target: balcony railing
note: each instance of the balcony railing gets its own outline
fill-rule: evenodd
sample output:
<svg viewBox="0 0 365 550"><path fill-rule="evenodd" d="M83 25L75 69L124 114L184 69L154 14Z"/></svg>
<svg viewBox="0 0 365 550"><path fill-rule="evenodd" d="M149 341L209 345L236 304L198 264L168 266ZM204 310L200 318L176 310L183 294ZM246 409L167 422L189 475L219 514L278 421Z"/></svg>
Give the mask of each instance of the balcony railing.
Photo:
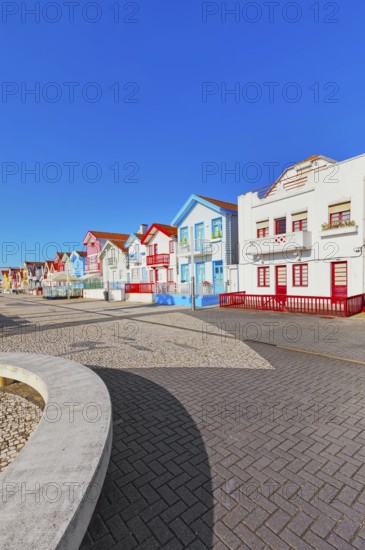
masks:
<svg viewBox="0 0 365 550"><path fill-rule="evenodd" d="M212 240L200 239L198 240L194 240L194 247L193 251L194 255L210 255L214 254L218 252L222 249L222 244L220 240L219 242ZM191 246L188 242L186 243L179 243L177 249L178 255L183 256L191 256Z"/></svg>
<svg viewBox="0 0 365 550"><path fill-rule="evenodd" d="M97 261L87 261L85 266L85 270L88 272L93 271L99 271L100 269L100 263Z"/></svg>
<svg viewBox="0 0 365 550"><path fill-rule="evenodd" d="M170 261L170 255L168 254L154 254L156 255L151 255L147 256L147 264L148 266L155 265L162 265L166 266L169 265Z"/></svg>
<svg viewBox="0 0 365 550"><path fill-rule="evenodd" d="M331 315L335 316L346 317L359 313L363 310L365 295L361 294L356 296L335 299L331 297L279 295L251 295L244 292L239 292L235 293L220 294L220 307L236 308L252 310L286 312L308 314Z"/></svg>
<svg viewBox="0 0 365 550"><path fill-rule="evenodd" d="M129 263L133 265L140 265L141 263L141 258L140 254L130 254L129 257Z"/></svg>
<svg viewBox="0 0 365 550"><path fill-rule="evenodd" d="M255 256L265 254L269 254L286 251L286 252L295 251L295 249L307 249L311 248L311 233L307 231L298 231L296 232L280 234L270 237L271 236L247 240L244 243L244 253L248 255L253 255Z"/></svg>

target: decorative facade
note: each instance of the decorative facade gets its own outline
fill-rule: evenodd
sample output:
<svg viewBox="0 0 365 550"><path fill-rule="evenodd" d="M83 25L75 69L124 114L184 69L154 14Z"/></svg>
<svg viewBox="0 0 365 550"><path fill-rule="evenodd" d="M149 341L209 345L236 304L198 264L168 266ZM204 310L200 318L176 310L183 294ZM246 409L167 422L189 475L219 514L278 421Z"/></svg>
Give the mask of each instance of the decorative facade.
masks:
<svg viewBox="0 0 365 550"><path fill-rule="evenodd" d="M128 238L129 234L110 233L106 232L92 231L88 231L84 239L83 243L86 247L86 264L85 268L86 274L98 277L102 276L102 265L100 259L100 253L108 240L125 242Z"/></svg>
<svg viewBox="0 0 365 550"><path fill-rule="evenodd" d="M100 254L100 260L102 264L103 281L107 284L124 283L129 283L129 263L128 250L125 246L125 241L111 240L107 240Z"/></svg>
<svg viewBox="0 0 365 550"><path fill-rule="evenodd" d="M365 235L364 221L365 217L365 155L340 162L321 156L311 157L286 170L277 181L263 193L247 193L239 197L238 204L240 249L239 278L240 290L252 294L282 296L329 297L334 301L365 293L364 273L365 269L364 241Z"/></svg>
<svg viewBox="0 0 365 550"><path fill-rule="evenodd" d="M216 294L226 291L228 276L226 266L237 263L238 220L236 204L196 195L191 195L177 215L172 219L172 224L177 226L178 236L178 246L177 251L179 278L180 283L190 282L192 276L195 277L196 292L201 294L203 285L206 291Z"/></svg>
<svg viewBox="0 0 365 550"><path fill-rule="evenodd" d="M164 283L177 282L177 253L176 249L177 243L177 228L169 225L154 223L150 227L141 240L141 244L145 246L147 251L146 264L148 275L148 282L153 283Z"/></svg>
<svg viewBox="0 0 365 550"><path fill-rule="evenodd" d="M125 244L125 246L128 250L129 262L129 281L132 283L147 283L148 279L147 266L146 262L147 250L145 245L141 244L142 239L147 230L147 224L142 224L139 229L139 231L130 235Z"/></svg>

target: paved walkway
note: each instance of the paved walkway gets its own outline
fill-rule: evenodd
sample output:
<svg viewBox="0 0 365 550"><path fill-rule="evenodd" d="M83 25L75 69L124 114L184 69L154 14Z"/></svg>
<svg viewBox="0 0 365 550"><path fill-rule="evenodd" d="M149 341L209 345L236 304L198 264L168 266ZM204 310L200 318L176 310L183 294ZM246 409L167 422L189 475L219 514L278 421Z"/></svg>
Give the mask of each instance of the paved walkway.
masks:
<svg viewBox="0 0 365 550"><path fill-rule="evenodd" d="M340 342L312 342L308 336L293 344L282 339L276 343L348 357L365 362L361 346L363 322L279 314L264 316L257 313L224 312L209 310L192 314L164 308L132 307L93 303L48 303L4 298L0 303L0 314L14 314L6 321L1 344L4 351L14 348L32 351L45 348L46 353L63 354L89 365L105 380L111 394L114 410L114 442L108 475L82 548L93 549L212 548L216 549L365 548L365 369L363 365L294 351L258 342L243 343L240 338L211 334L206 324L225 322L230 331L235 323L261 325L274 317L281 324L298 323L304 333L318 322L320 333L327 322L339 326Z"/></svg>

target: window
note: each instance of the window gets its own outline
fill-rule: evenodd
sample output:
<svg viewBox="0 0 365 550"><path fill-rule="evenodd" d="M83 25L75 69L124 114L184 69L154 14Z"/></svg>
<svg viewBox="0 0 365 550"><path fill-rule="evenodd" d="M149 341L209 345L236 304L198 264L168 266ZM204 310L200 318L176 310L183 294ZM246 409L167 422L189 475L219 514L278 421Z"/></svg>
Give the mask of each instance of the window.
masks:
<svg viewBox="0 0 365 550"><path fill-rule="evenodd" d="M173 282L173 269L171 268L170 267L167 271L167 282Z"/></svg>
<svg viewBox="0 0 365 550"><path fill-rule="evenodd" d="M263 238L268 236L269 234L269 221L268 220L261 222L257 222L256 224L257 238Z"/></svg>
<svg viewBox="0 0 365 550"><path fill-rule="evenodd" d="M292 230L293 232L300 231L307 231L307 212L303 212L296 214L292 215Z"/></svg>
<svg viewBox="0 0 365 550"><path fill-rule="evenodd" d="M346 202L335 205L329 207L330 224L333 225L346 222L351 221L351 202Z"/></svg>
<svg viewBox="0 0 365 550"><path fill-rule="evenodd" d="M188 227L184 227L180 229L180 242L183 244L188 243Z"/></svg>
<svg viewBox="0 0 365 550"><path fill-rule="evenodd" d="M221 238L222 236L222 218L217 218L212 220L212 239L217 238Z"/></svg>
<svg viewBox="0 0 365 550"><path fill-rule="evenodd" d="M154 281L154 273L152 269L149 273L149 277L150 283L153 283Z"/></svg>
<svg viewBox="0 0 365 550"><path fill-rule="evenodd" d="M307 287L308 285L308 264L296 264L298 265L293 265L293 286L296 287Z"/></svg>
<svg viewBox="0 0 365 550"><path fill-rule="evenodd" d="M181 282L189 282L189 264L185 264L181 265L181 272L180 274L181 278Z"/></svg>
<svg viewBox="0 0 365 550"><path fill-rule="evenodd" d="M269 287L270 285L270 268L268 267L258 267L258 287Z"/></svg>
<svg viewBox="0 0 365 550"><path fill-rule="evenodd" d="M275 219L275 233L276 235L281 234L285 234L286 232L286 218Z"/></svg>
<svg viewBox="0 0 365 550"><path fill-rule="evenodd" d="M169 251L170 255L172 253L174 253L174 242L175 241L171 240L169 242Z"/></svg>
<svg viewBox="0 0 365 550"><path fill-rule="evenodd" d="M202 251L204 248L204 223L198 223L196 224L195 225L195 250L198 251Z"/></svg>
<svg viewBox="0 0 365 550"><path fill-rule="evenodd" d="M148 247L148 251L149 255L153 255L154 253L154 245L149 245Z"/></svg>

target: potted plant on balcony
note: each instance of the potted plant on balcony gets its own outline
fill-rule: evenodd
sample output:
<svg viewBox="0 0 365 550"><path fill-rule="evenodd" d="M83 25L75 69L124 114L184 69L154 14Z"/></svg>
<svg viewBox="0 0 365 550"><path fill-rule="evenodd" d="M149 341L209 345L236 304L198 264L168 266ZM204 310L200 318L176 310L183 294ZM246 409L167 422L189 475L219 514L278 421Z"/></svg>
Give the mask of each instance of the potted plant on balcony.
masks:
<svg viewBox="0 0 365 550"><path fill-rule="evenodd" d="M325 231L340 228L348 227L352 227L356 226L356 222L353 220L350 220L346 221L341 221L330 223L325 223L321 224L322 230L323 231Z"/></svg>

